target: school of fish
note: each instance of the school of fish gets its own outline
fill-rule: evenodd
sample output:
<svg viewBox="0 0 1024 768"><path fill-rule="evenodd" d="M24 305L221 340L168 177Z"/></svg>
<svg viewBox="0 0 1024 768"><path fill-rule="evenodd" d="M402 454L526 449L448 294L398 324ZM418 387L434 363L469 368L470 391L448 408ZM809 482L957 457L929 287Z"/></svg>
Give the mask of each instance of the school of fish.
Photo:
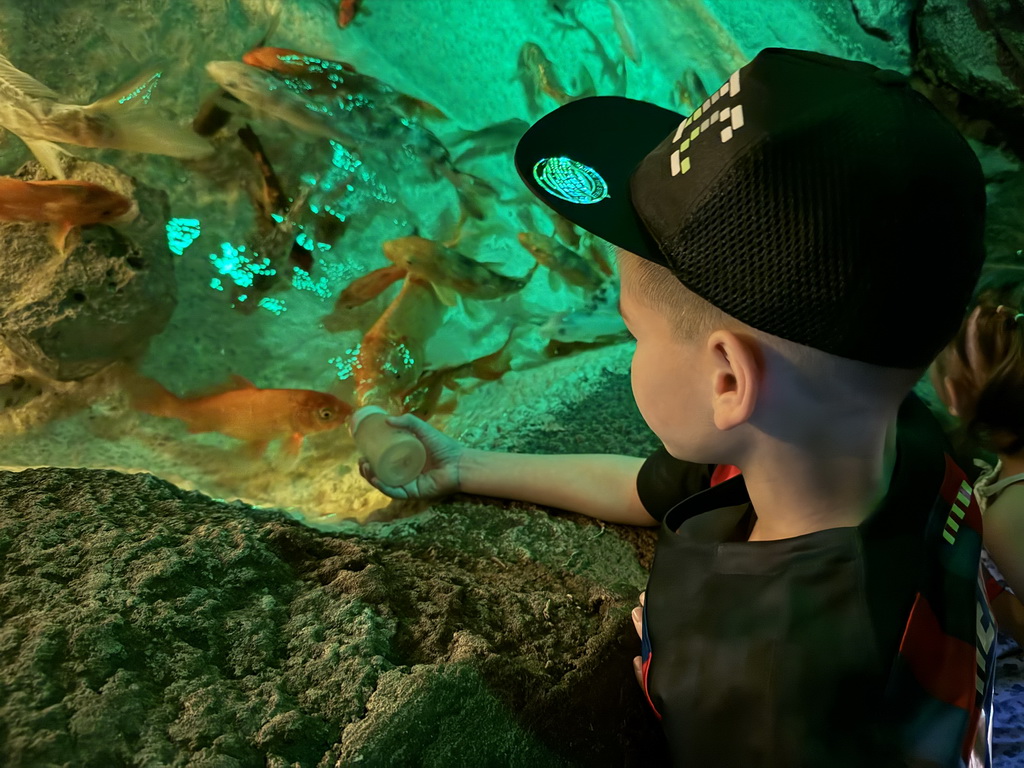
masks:
<svg viewBox="0 0 1024 768"><path fill-rule="evenodd" d="M622 340L624 329L609 312L564 312L549 318L515 317L506 341L494 351L463 363L432 366L424 352L452 307L504 301L525 289L540 268L554 290L580 290L586 298L606 290L614 271L599 242L531 200L502 197L498 185L466 167L512 152L533 118L548 108L601 92L625 95L627 62L640 63L640 50L623 9L615 0L605 0L621 53L617 58L577 16L571 0L549 3L554 25L586 35L602 88L584 64L569 85L540 45L530 40L521 45L515 69L525 102L525 114L478 128L452 130L447 114L427 100L402 92L350 63L267 44L277 27L277 15L259 42L236 60L209 61L204 68L216 88L203 102L187 128L156 114L147 104L164 73L149 69L89 105L71 104L0 54L0 126L18 137L54 180L30 181L0 176L0 220L41 225L54 248L66 256L76 245L78 227L119 224L137 210L133 200L96 184L66 178L61 160L71 146L160 154L196 162L195 168L213 167L224 147L235 146L240 157L250 157L244 186L253 207L255 227L247 244L266 266L230 295L236 307L248 313L270 294L287 290L292 273L311 274L318 264L311 243L337 244L353 222L365 225L375 211L344 207L358 174L351 170L328 183L287 189L255 130L277 120L308 136L341 145L355 168L369 168L385 188L398 186L404 170L394 167L394 158L413 158L422 177L451 185L459 219L449 239L402 233L380 243L386 265L359 276L342 289L320 326L329 331L351 330L350 314L392 289L382 311L365 330L354 357L349 390L343 396L315 390L260 388L238 375L214 390L179 397L156 381L139 376L129 384L131 406L149 416L182 421L190 433L217 432L245 443L248 456L262 456L270 442L281 439L284 452L298 454L305 436L338 428L358 406L372 403L427 417L455 406L442 395L467 390L458 380L491 381L511 371L521 328L539 330L549 341L547 356L567 354L579 347ZM533 267L510 274L503 257L483 252L462 235L474 230L478 244L487 233L514 240L532 256ZM360 0L339 0L336 25L342 30L369 12ZM497 205L515 205L522 230L495 228Z"/></svg>

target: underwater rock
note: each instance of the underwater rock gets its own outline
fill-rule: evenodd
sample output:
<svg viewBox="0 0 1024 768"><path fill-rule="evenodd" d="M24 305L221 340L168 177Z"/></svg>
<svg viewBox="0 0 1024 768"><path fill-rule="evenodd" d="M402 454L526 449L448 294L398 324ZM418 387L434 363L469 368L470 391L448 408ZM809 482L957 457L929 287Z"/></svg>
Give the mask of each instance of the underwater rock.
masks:
<svg viewBox="0 0 1024 768"><path fill-rule="evenodd" d="M0 749L5 766L216 765L220 766L455 765L619 766L664 764L663 741L632 674L631 660L640 647L628 615L647 576L639 561L652 550L654 531L607 525L514 503L493 504L463 496L409 519L324 533L302 525L280 513L216 501L149 476L93 470L37 469L0 474L0 639Z"/></svg>
<svg viewBox="0 0 1024 768"><path fill-rule="evenodd" d="M914 71L930 86L923 89L932 101L969 137L991 144L1005 144L1024 159L1024 31L1021 26L1019 3L1002 0L979 0L970 4L959 0L927 0L916 15L917 45L914 60Z"/></svg>
<svg viewBox="0 0 1024 768"><path fill-rule="evenodd" d="M31 381L20 374L0 374L0 411L19 407L42 393L42 388L38 381Z"/></svg>
<svg viewBox="0 0 1024 768"><path fill-rule="evenodd" d="M66 257L58 252L46 235L47 224L0 221L0 337L17 355L54 380L71 381L86 377L117 361L135 358L144 352L150 338L164 329L177 301L172 259L164 230L169 211L166 193L146 186L110 166L66 156L63 162L68 178L92 182L136 200L140 214L129 223L112 226L100 225L80 228L80 242ZM15 177L30 181L49 178L39 164L31 161L20 168Z"/></svg>

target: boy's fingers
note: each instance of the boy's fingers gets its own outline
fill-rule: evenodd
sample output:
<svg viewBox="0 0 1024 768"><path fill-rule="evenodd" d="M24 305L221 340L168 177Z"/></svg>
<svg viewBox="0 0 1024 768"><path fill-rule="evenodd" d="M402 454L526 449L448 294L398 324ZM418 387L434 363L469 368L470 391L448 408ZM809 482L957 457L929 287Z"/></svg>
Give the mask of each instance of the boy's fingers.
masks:
<svg viewBox="0 0 1024 768"><path fill-rule="evenodd" d="M642 662L640 656L633 657L633 668L638 685L643 688Z"/></svg>
<svg viewBox="0 0 1024 768"><path fill-rule="evenodd" d="M633 623L638 635L642 638L642 609L639 607L635 607L632 612L632 617Z"/></svg>
<svg viewBox="0 0 1024 768"><path fill-rule="evenodd" d="M639 602L641 606L644 606L645 602L645 591L640 593L639 598Z"/></svg>

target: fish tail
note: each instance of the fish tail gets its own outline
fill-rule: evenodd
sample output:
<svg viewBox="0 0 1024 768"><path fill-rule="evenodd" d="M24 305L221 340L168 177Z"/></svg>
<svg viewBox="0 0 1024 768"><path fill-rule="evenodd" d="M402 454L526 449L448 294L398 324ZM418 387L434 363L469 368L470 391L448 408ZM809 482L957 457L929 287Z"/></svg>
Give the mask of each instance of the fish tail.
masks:
<svg viewBox="0 0 1024 768"><path fill-rule="evenodd" d="M131 408L155 416L166 418L179 418L179 404L181 400L155 380L142 376L138 376L128 383L127 388L130 398Z"/></svg>
<svg viewBox="0 0 1024 768"><path fill-rule="evenodd" d="M192 131L156 114L146 101L161 72L148 72L83 109L92 114L101 116L109 120L110 134L102 146L118 149L165 155L182 158L198 158L212 153L213 147L207 140Z"/></svg>

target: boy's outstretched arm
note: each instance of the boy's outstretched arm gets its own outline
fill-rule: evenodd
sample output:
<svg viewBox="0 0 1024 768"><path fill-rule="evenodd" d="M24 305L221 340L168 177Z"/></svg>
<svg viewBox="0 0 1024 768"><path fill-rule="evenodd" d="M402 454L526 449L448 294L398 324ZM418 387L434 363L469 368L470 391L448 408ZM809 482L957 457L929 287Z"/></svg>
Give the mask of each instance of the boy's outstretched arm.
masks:
<svg viewBox="0 0 1024 768"><path fill-rule="evenodd" d="M618 455L596 454L548 455L501 453L467 449L462 457L459 469L461 491L468 493L520 500L579 513L608 522L652 527L659 523L644 510L637 493L636 480L644 459Z"/></svg>
<svg viewBox="0 0 1024 768"><path fill-rule="evenodd" d="M420 440L427 452L427 462L421 474L403 486L388 486L381 482L365 459L360 460L359 467L361 475L377 489L394 498L437 498L459 492L519 500L575 512L609 522L653 527L659 523L645 511L639 499L636 486L638 473L645 460L627 456L600 454L548 455L501 453L468 448L412 414L388 418L388 425L410 432Z"/></svg>

